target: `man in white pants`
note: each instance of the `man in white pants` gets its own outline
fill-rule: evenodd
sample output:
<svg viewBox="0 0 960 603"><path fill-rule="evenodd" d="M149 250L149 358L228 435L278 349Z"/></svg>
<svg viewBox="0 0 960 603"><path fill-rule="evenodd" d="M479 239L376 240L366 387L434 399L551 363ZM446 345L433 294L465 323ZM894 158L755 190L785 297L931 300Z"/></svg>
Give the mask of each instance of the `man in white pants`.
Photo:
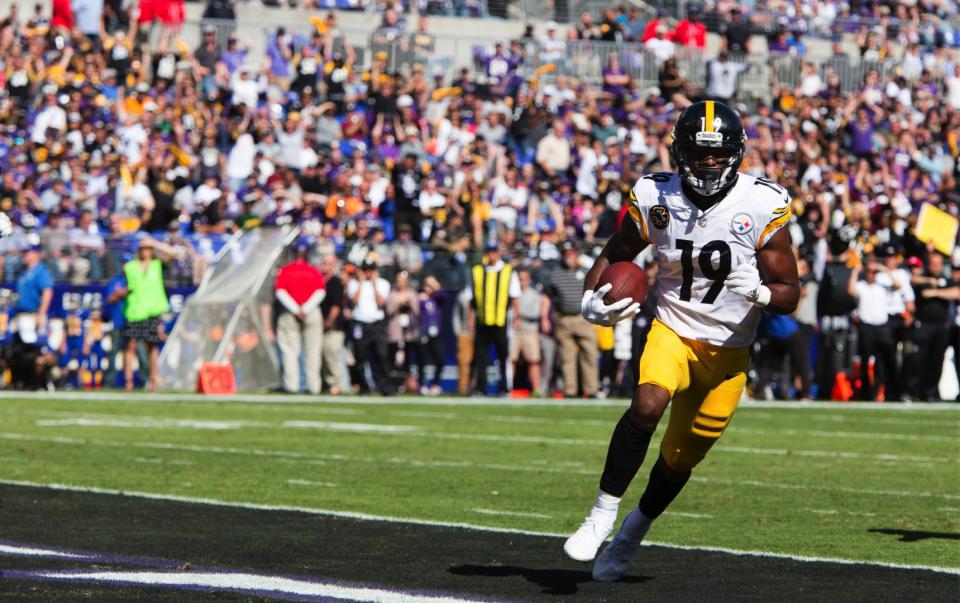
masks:
<svg viewBox="0 0 960 603"><path fill-rule="evenodd" d="M325 296L325 281L319 270L307 262L306 258L309 250L309 244L299 241L295 247L295 259L280 269L275 282L275 294L280 306L277 328L277 339L282 357L283 389L290 394L301 392L299 358L303 354L307 390L312 394L319 394L321 387L321 355L323 339L323 318L319 307Z"/></svg>

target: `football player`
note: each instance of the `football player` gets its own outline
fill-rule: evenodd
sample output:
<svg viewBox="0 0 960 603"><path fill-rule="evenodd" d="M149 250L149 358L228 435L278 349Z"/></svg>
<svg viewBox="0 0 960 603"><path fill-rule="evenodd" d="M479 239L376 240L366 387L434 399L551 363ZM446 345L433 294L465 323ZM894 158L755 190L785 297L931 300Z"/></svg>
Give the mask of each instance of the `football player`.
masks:
<svg viewBox="0 0 960 603"><path fill-rule="evenodd" d="M602 300L612 285L595 289L602 271L614 262L633 260L646 246L653 246L659 270L657 312L640 363L640 376L631 403L612 433L598 495L588 518L565 543L564 551L574 560L591 561L612 529L621 498L640 467L653 434L668 403L673 405L658 456L638 505L626 518L614 539L597 558L593 570L594 580L609 581L621 578L651 524L677 496L700 461L727 427L744 389L749 362L749 351L762 308L775 313L793 313L800 298L797 265L785 226L791 217L791 199L784 189L770 180L737 172L745 153L746 134L738 114L726 105L710 100L690 105L677 119L670 150L678 173L655 173L641 177L630 192L628 210L631 220L624 219L585 278L581 313L594 324L610 325L634 315L640 308L630 297L608 305Z"/></svg>

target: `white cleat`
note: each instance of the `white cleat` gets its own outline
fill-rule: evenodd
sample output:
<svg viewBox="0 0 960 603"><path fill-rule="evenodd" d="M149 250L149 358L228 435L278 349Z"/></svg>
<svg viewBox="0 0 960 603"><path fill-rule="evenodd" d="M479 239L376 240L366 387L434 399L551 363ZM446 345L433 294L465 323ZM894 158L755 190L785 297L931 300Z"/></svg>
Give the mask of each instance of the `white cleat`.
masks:
<svg viewBox="0 0 960 603"><path fill-rule="evenodd" d="M612 530L617 513L594 508L591 513L573 535L568 538L563 547L566 554L573 560L585 562L593 560L600 546L607 538Z"/></svg>

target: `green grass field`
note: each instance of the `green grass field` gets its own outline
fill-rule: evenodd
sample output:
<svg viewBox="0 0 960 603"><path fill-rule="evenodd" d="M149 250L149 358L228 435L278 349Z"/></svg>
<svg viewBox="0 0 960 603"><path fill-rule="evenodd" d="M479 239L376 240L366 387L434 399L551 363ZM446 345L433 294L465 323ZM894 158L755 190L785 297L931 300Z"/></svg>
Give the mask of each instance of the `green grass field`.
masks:
<svg viewBox="0 0 960 603"><path fill-rule="evenodd" d="M266 397L254 402L134 397L127 401L94 394L73 400L37 396L0 398L0 480L101 488L248 503L270 504L565 534L576 528L593 500L610 432L623 409L622 404L531 405L444 399L359 400L325 399L321 404ZM856 407L781 407L745 406L672 507L656 524L648 537L655 542L960 569L960 407ZM626 499L631 507L638 500L655 453L653 449Z"/></svg>

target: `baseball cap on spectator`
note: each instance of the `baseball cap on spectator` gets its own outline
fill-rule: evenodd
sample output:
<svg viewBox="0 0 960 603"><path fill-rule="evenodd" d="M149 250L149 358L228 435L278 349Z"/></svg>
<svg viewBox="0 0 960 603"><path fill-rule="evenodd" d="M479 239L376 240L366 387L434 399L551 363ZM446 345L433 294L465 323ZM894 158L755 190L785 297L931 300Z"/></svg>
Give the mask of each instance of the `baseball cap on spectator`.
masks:
<svg viewBox="0 0 960 603"><path fill-rule="evenodd" d="M484 251L496 251L500 250L499 242L495 239L488 239L484 246Z"/></svg>
<svg viewBox="0 0 960 603"><path fill-rule="evenodd" d="M578 252L578 247L574 242L570 240L566 240L560 245L562 253L573 252Z"/></svg>
<svg viewBox="0 0 960 603"><path fill-rule="evenodd" d="M908 266L912 268L917 267L922 268L923 264L922 260L918 257L912 255L907 261Z"/></svg>
<svg viewBox="0 0 960 603"><path fill-rule="evenodd" d="M203 26L203 34L207 35L212 34L216 34L216 28L213 24L208 24Z"/></svg>
<svg viewBox="0 0 960 603"><path fill-rule="evenodd" d="M396 101L397 107L401 108L405 108L413 106L413 98L407 94L403 94L398 97Z"/></svg>
<svg viewBox="0 0 960 603"><path fill-rule="evenodd" d="M310 249L310 242L302 238L297 240L294 244L294 253L307 253Z"/></svg>

